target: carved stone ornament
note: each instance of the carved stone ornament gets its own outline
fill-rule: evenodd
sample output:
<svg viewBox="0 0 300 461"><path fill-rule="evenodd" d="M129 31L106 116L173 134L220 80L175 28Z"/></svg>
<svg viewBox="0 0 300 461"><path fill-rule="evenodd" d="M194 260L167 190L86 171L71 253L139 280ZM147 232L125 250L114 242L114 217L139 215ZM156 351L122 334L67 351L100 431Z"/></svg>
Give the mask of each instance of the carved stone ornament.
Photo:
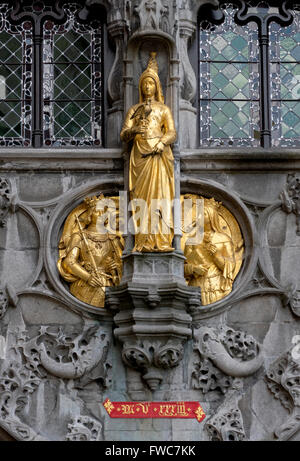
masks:
<svg viewBox="0 0 300 461"><path fill-rule="evenodd" d="M110 372L111 366L107 358L109 345L108 335L99 325L89 320L79 326L70 325L62 327L55 325L41 325L38 331L36 326L26 326L19 306L14 310L6 334L6 354L0 362L0 426L18 440L45 440L54 433L59 440L62 434L68 440L101 440L102 423L85 413L89 411L89 400L101 402L103 390L107 388L111 382ZM47 413L48 405L52 405L53 418ZM69 423L67 436L62 432L67 425ZM64 410L64 405L69 403L68 414ZM56 434L56 425L60 427Z"/></svg>
<svg viewBox="0 0 300 461"><path fill-rule="evenodd" d="M82 333L74 337L65 334L62 328L41 327L38 336L24 342L22 346L23 352L31 369L43 376L45 375L44 370L54 376L67 379L89 379L89 374L95 370L105 387L108 382L108 378L107 371L109 367L105 366L107 351L109 344L107 337L97 325L84 329Z"/></svg>
<svg viewBox="0 0 300 461"><path fill-rule="evenodd" d="M131 367L142 371L144 382L145 380L151 390L156 390L163 378L158 369L160 368L165 369L172 368L178 365L183 356L183 346L182 341L173 339L174 340L169 340L165 343L162 341L152 341L148 340L142 341L136 341L131 344L125 343L123 347L122 357L126 364Z"/></svg>
<svg viewBox="0 0 300 461"><path fill-rule="evenodd" d="M272 393L291 414L291 416L279 427L275 431L275 436L280 440L288 440L299 431L300 427L300 354L294 349L292 349L274 362L270 367L267 373L266 378L267 386Z"/></svg>
<svg viewBox="0 0 300 461"><path fill-rule="evenodd" d="M135 0L130 3L132 3L131 8L128 12L128 20L130 25L130 29L133 33L138 30L140 31L159 30L169 34L173 35L174 31L176 5L164 0L143 0L139 1Z"/></svg>
<svg viewBox="0 0 300 461"><path fill-rule="evenodd" d="M282 297L284 306L289 306L293 313L298 317L300 317L300 292L294 284L291 284L283 295Z"/></svg>
<svg viewBox="0 0 300 461"><path fill-rule="evenodd" d="M102 426L100 422L88 416L79 416L72 419L71 423L68 424L68 432L64 440L71 441L102 441L102 433L101 435Z"/></svg>
<svg viewBox="0 0 300 461"><path fill-rule="evenodd" d="M194 330L194 350L198 352L201 362L208 359L220 370L225 374L229 376L239 378L248 376L254 373L261 367L263 360L262 347L253 337L240 331L236 331L226 326L222 326L217 329L206 327L201 327ZM213 382L208 388L201 385L201 366L193 370L193 378L198 377L199 387L204 389L212 390L217 387L224 389L224 385L218 384L218 379L214 377ZM230 383L226 383L227 387Z"/></svg>
<svg viewBox="0 0 300 461"><path fill-rule="evenodd" d="M289 174L287 180L286 188L280 193L280 198L282 202L282 209L287 213L294 213L296 216L296 231L297 235L300 235L300 177L295 175Z"/></svg>
<svg viewBox="0 0 300 461"><path fill-rule="evenodd" d="M10 208L12 198L11 195L11 187L8 179L2 178L0 178L0 227L4 226L6 222L6 218Z"/></svg>
<svg viewBox="0 0 300 461"><path fill-rule="evenodd" d="M205 425L205 428L208 433L210 437L211 441L245 441L246 437L244 428L242 415L238 407L237 397L231 397L229 400L224 402L218 410L217 413L210 418Z"/></svg>
<svg viewBox="0 0 300 461"><path fill-rule="evenodd" d="M15 292L15 291L10 285L6 284L5 288L0 286L0 320L4 317L6 313L9 306L10 305L16 307L16 306L18 302L18 297Z"/></svg>
<svg viewBox="0 0 300 461"><path fill-rule="evenodd" d="M2 287L0 287L0 318L1 320L4 316L7 310L8 306L9 303L8 298L6 291L6 289Z"/></svg>

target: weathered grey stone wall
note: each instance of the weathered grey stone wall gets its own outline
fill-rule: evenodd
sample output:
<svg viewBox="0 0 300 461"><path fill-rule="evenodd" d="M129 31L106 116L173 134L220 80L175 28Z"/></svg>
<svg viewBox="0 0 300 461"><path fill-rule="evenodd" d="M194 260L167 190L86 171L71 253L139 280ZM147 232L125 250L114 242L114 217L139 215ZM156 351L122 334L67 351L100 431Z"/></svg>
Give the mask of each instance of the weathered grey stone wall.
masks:
<svg viewBox="0 0 300 461"><path fill-rule="evenodd" d="M117 1L105 2L108 12L108 29L116 44L116 58L107 84L112 105L107 118L109 129L108 147L104 149L0 149L0 269L1 273L0 318L0 439L37 440L131 440L300 440L300 359L295 337L300 334L300 238L297 228L296 204L299 199L299 181L300 153L295 149L270 150L258 149L197 149L197 111L195 107L196 79L189 61L188 49L195 39L196 17L201 1L155 2L157 8L148 12L144 1L121 2ZM114 310L90 307L74 298L56 270L57 248L64 221L70 212L86 196L102 192L113 195L124 188L124 156L119 141L119 132L125 110L136 101L137 76L144 65L145 54L153 46L168 62L161 72L167 103L171 106L178 129L178 140L174 149L180 156L181 193L197 193L221 200L235 216L241 227L246 247L243 267L234 284L233 292L225 299L210 306L199 306L194 300L189 303L187 326L192 333L181 351L171 344L182 359L170 366L160 368L161 382L156 390L149 389L139 370L131 367L122 358L122 345L115 337ZM144 400L199 401L207 415L205 421L166 419L111 419L101 404L107 397L112 401ZM146 348L138 345L141 355ZM184 300L184 290L178 287Z"/></svg>

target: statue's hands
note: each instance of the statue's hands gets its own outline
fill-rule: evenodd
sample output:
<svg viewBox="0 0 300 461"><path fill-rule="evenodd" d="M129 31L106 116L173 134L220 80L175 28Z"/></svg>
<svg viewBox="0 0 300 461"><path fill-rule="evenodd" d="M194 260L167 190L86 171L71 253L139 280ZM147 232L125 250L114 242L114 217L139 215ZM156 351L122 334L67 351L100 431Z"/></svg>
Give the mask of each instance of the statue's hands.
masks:
<svg viewBox="0 0 300 461"><path fill-rule="evenodd" d="M133 127L132 127L131 131L133 135L140 134L144 137L148 127L149 123L149 121L145 119L142 119L138 124Z"/></svg>
<svg viewBox="0 0 300 461"><path fill-rule="evenodd" d="M165 145L160 141L159 141L154 148L153 153L156 154L161 154L163 152Z"/></svg>
<svg viewBox="0 0 300 461"><path fill-rule="evenodd" d="M209 267L204 264L200 264L198 265L194 265L194 273L196 273L198 275L202 275L206 274L207 270L208 272Z"/></svg>
<svg viewBox="0 0 300 461"><path fill-rule="evenodd" d="M99 278L96 276L92 274L91 274L88 279L87 282L90 285L94 287L104 286L103 285L103 281Z"/></svg>
<svg viewBox="0 0 300 461"><path fill-rule="evenodd" d="M116 270L118 266L117 267L117 263L113 260L109 261L106 265L107 270L110 271Z"/></svg>
<svg viewBox="0 0 300 461"><path fill-rule="evenodd" d="M207 244L207 249L210 254L213 255L216 253L217 249L217 248L214 244L210 243Z"/></svg>

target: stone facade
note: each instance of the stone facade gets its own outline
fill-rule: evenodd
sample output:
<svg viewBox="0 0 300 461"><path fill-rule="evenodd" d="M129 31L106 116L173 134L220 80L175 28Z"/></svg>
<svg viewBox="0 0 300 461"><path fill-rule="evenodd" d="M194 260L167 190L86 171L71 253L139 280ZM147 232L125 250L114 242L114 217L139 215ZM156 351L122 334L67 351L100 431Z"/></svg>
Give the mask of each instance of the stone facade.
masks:
<svg viewBox="0 0 300 461"><path fill-rule="evenodd" d="M174 440L300 440L300 360L299 343L300 327L299 214L300 154L298 149L226 148L197 148L197 72L193 57L199 8L204 4L218 5L216 0L179 0L172 2L161 0L95 0L85 2L87 9L100 2L106 9L109 40L114 43L114 56L107 81L110 106L106 114L107 144L105 148L0 149L0 428L0 439L45 440L169 441ZM57 271L58 244L66 217L86 196L101 193L115 195L127 185L128 157L118 138L126 109L137 102L138 78L152 49L158 52L158 61L166 102L172 109L179 137L174 145L176 181L181 192L209 196L221 201L239 222L245 244L245 257L231 294L213 305L201 306L198 290L188 290L184 282L179 251L156 262L153 256L151 276L146 271L140 256L125 255L127 267L123 284L109 291L106 309L93 308L73 297ZM107 397L112 401L144 400L199 401L207 415L204 421L172 419L111 419L101 404Z"/></svg>

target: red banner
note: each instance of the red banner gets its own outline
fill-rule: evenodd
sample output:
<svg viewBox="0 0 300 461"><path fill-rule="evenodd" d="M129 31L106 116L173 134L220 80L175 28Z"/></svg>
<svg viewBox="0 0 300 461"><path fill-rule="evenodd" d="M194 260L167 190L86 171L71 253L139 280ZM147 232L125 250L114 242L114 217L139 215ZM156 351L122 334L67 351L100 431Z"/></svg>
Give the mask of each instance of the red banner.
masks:
<svg viewBox="0 0 300 461"><path fill-rule="evenodd" d="M112 402L107 398L103 404L107 412L111 418L180 418L187 419L196 418L199 423L205 418L205 414L199 402L180 401L170 402Z"/></svg>

